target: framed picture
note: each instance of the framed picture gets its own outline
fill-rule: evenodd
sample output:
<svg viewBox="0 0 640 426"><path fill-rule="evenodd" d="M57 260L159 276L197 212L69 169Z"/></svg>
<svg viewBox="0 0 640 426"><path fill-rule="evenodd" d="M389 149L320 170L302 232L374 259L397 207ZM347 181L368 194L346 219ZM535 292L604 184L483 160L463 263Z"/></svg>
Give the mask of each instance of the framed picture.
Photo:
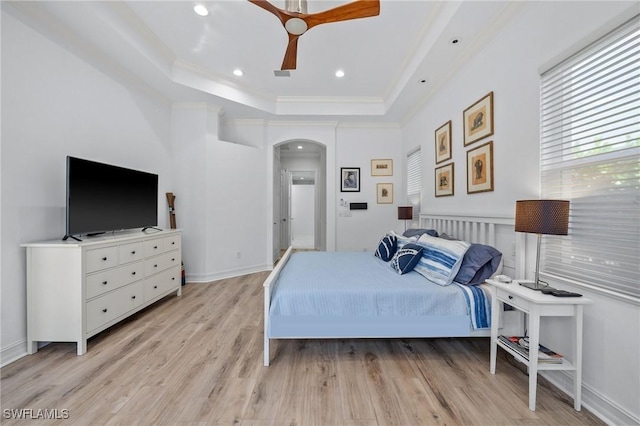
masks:
<svg viewBox="0 0 640 426"><path fill-rule="evenodd" d="M452 159L452 144L451 131L452 123L453 122L449 121L443 125L435 131L435 148L436 154L435 159L436 164Z"/></svg>
<svg viewBox="0 0 640 426"><path fill-rule="evenodd" d="M435 197L454 196L454 162L446 165L439 167L435 169Z"/></svg>
<svg viewBox="0 0 640 426"><path fill-rule="evenodd" d="M371 162L371 176L393 176L393 159L372 159Z"/></svg>
<svg viewBox="0 0 640 426"><path fill-rule="evenodd" d="M493 104L493 92L490 92L464 111L463 115L464 131L464 145L466 146L483 138L494 134Z"/></svg>
<svg viewBox="0 0 640 426"><path fill-rule="evenodd" d="M377 204L393 204L393 183L377 183Z"/></svg>
<svg viewBox="0 0 640 426"><path fill-rule="evenodd" d="M360 168L355 168L352 167L348 168L341 168L341 192L360 192Z"/></svg>
<svg viewBox="0 0 640 426"><path fill-rule="evenodd" d="M467 152L467 194L473 193L494 191L493 178L493 142L491 141L476 148L472 149Z"/></svg>

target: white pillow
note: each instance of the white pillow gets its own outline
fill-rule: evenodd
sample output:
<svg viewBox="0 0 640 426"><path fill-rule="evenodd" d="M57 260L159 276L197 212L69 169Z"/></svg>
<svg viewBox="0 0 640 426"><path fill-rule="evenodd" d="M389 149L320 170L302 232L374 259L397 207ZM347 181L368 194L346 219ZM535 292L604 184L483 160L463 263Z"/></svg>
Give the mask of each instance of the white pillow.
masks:
<svg viewBox="0 0 640 426"><path fill-rule="evenodd" d="M416 243L424 248L421 259L415 267L414 270L422 275L429 280L439 285L444 286L450 285L453 281L460 268L465 253L470 246L469 242L457 240L449 240L430 236L426 234L422 234Z"/></svg>

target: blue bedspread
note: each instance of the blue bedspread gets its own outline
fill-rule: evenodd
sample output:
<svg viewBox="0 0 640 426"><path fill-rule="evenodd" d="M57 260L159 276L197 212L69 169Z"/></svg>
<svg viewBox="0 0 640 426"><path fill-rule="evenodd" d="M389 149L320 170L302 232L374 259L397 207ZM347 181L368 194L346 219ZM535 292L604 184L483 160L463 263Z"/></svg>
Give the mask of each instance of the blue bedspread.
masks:
<svg viewBox="0 0 640 426"><path fill-rule="evenodd" d="M438 286L414 271L401 276L394 272L389 265L369 252L301 252L292 254L275 285L271 296L270 315L275 316L294 316L315 315L338 316L451 316L468 315L474 322L473 329L489 327L487 310L490 300L482 289L467 291L460 285Z"/></svg>

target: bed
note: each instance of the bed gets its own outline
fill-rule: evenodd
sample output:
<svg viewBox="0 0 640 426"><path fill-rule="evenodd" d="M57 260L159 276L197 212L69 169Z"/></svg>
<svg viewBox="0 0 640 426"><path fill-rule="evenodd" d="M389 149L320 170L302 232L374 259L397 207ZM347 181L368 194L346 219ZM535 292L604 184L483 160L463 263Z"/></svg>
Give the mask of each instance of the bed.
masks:
<svg viewBox="0 0 640 426"><path fill-rule="evenodd" d="M381 244L389 236L397 239L397 248L392 257L387 253L373 255L378 246L367 252L295 252L290 247L264 282L264 366L270 364L270 339L348 338L486 337L490 335L490 293L488 287L481 283L490 268L492 276L498 273L514 275L515 259L503 254L511 252L513 229L513 220L509 218L490 218L420 215L419 228L435 230L437 237L432 233L407 236L391 232L381 237ZM477 249L500 253L499 266L494 255L481 273L476 264L470 272L468 258ZM457 252L457 266L447 263L443 271L429 264L431 260L441 262L442 252ZM462 252L465 256L463 266Z"/></svg>

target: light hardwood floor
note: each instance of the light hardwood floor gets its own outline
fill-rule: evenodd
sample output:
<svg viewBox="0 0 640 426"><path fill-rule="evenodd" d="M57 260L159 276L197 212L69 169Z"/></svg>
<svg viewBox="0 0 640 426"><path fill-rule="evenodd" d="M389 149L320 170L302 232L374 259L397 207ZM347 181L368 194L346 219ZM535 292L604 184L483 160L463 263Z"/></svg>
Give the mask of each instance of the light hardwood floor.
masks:
<svg viewBox="0 0 640 426"><path fill-rule="evenodd" d="M270 368L262 366L262 283L267 273L258 273L249 276L223 280L208 284L187 284L181 297L171 296L91 339L85 356L75 356L76 346L70 343L54 343L1 369L2 424L128 425L141 424L284 425L413 425L448 424L487 425L492 424L563 425L604 424L585 409L581 412L573 411L573 401L540 377L536 412L531 412L528 407L526 370L501 352L496 376L489 374L489 338L464 339L389 339L283 340L272 343ZM53 421L38 420L20 421L6 418L8 409L29 409L68 410L68 419Z"/></svg>

